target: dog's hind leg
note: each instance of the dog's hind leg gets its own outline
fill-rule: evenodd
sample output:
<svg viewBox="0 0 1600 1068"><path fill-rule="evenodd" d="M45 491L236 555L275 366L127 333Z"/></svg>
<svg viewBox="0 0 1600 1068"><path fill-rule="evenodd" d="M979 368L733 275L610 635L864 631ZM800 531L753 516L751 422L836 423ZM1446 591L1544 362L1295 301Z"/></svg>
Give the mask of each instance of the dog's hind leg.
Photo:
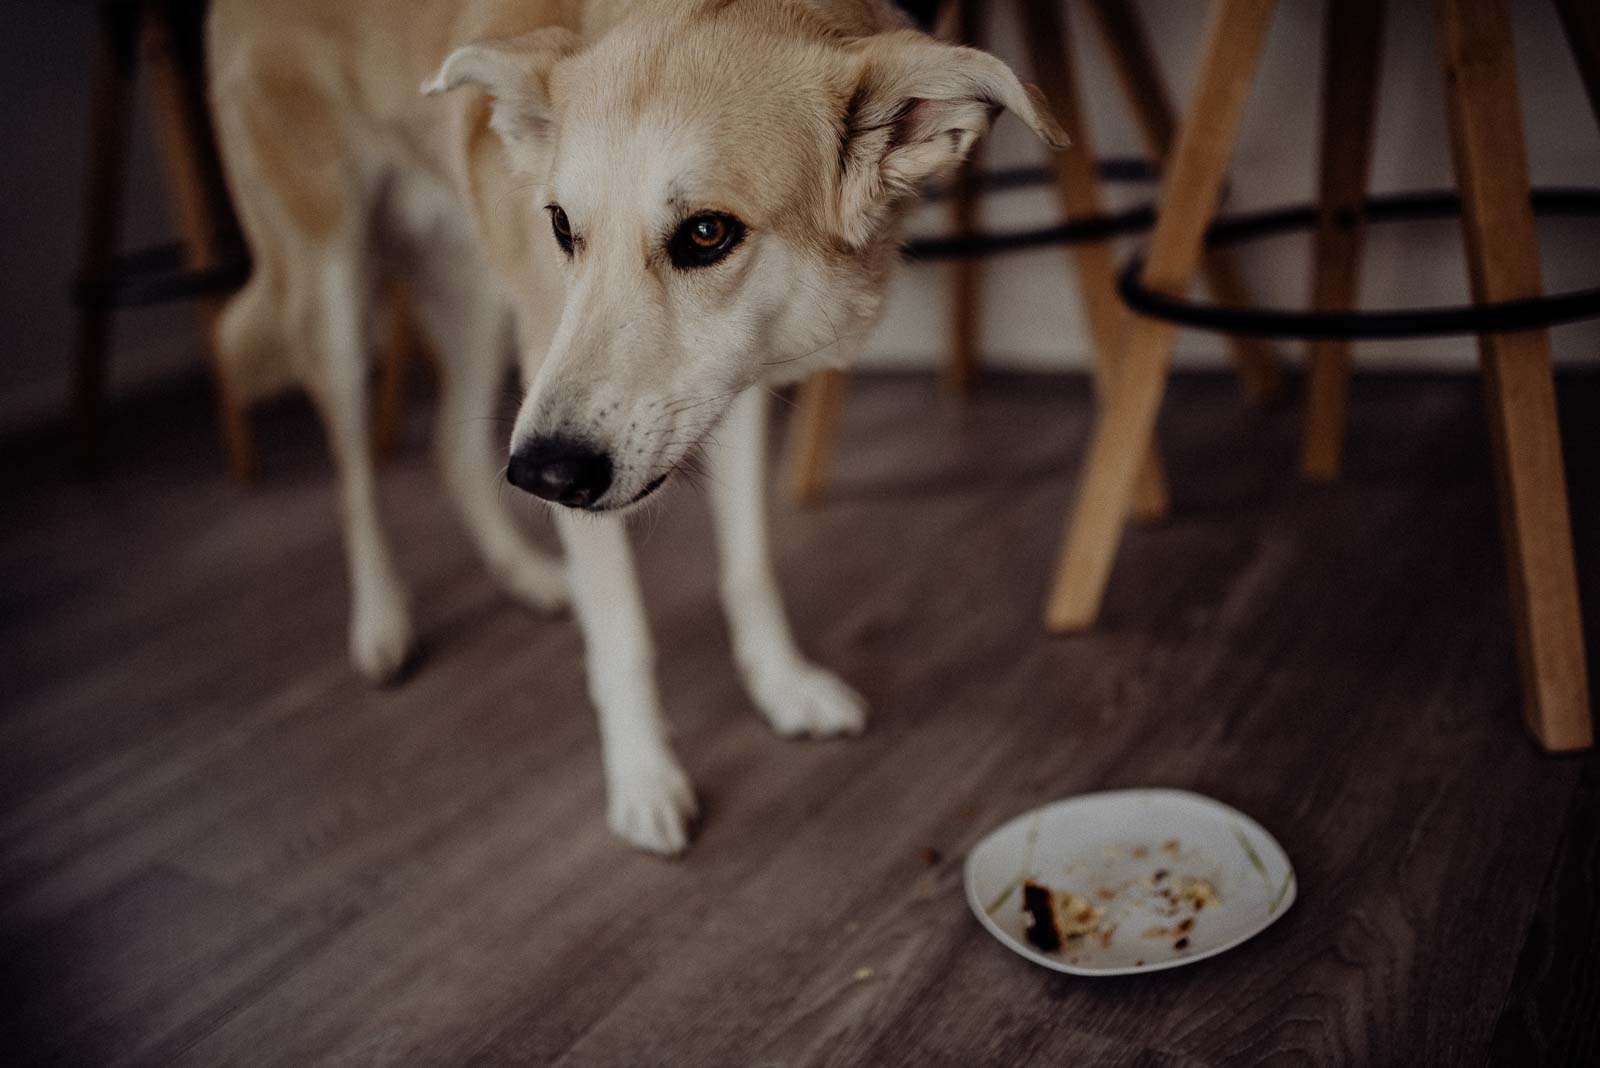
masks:
<svg viewBox="0 0 1600 1068"><path fill-rule="evenodd" d="M496 459L489 440L490 420L509 365L509 317L492 281L467 258L444 253L421 265L425 283L416 287L417 312L442 364L442 393L434 439L441 471L480 554L502 585L521 602L543 613L559 609L567 604L567 585L562 564L537 551L513 522L499 496L505 489L502 459Z"/></svg>
<svg viewBox="0 0 1600 1068"><path fill-rule="evenodd" d="M654 680L654 655L623 520L616 517L592 517L560 510L556 522L567 554L575 611L585 639L588 685L598 712L607 789L608 822L614 833L642 849L675 855L687 846L689 825L697 810L692 788L669 743Z"/></svg>
<svg viewBox="0 0 1600 1068"><path fill-rule="evenodd" d="M865 725L866 702L837 676L810 662L798 648L790 631L770 561L766 518L765 455L768 398L764 386L749 388L735 400L717 433L718 440L705 446L711 479L709 493L721 559L719 588L731 630L736 658L751 697L780 735L821 736L858 733Z"/></svg>
<svg viewBox="0 0 1600 1068"><path fill-rule="evenodd" d="M291 371L301 379L320 412L338 471L340 510L351 592L349 651L355 667L372 682L388 682L400 672L412 648L412 627L408 601L382 529L368 426L368 327L371 293L369 233L371 189L350 153L357 140L345 125L333 92L290 51L250 50L221 30L215 17L207 30L214 50L211 76L213 112L230 190L253 255L252 280L224 311L217 334L222 356L242 365Z"/></svg>
<svg viewBox="0 0 1600 1068"><path fill-rule="evenodd" d="M370 281L364 276L359 255L328 250L317 262L306 264L308 276L317 280L319 291L307 317L306 342L321 358L311 361L307 384L323 420L338 472L340 509L352 598L349 639L352 662L363 675L377 684L395 679L411 653L413 634L408 595L393 561L381 519L369 428L369 368L366 327L369 321Z"/></svg>

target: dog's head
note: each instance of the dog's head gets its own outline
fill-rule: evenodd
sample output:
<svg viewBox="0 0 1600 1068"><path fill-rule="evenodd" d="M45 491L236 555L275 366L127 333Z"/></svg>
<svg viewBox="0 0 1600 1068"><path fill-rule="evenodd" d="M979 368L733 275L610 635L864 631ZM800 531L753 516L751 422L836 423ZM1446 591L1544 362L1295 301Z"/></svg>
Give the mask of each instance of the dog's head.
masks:
<svg viewBox="0 0 1600 1068"><path fill-rule="evenodd" d="M470 45L452 52L428 88L437 92L470 82L489 91L491 120L513 169L528 179L515 195L533 199L514 217L537 220L524 240L564 278L565 307L516 420L508 475L515 484L553 502L595 510L621 509L646 497L698 450L737 393L758 382L781 382L844 361L876 320L896 241L896 223L924 181L958 165L1001 108L1010 109L1052 146L1064 139L1040 102L1001 61L981 51L942 44L909 29L842 39L792 13L778 19L725 4L667 6L618 26L589 48L561 28Z"/></svg>

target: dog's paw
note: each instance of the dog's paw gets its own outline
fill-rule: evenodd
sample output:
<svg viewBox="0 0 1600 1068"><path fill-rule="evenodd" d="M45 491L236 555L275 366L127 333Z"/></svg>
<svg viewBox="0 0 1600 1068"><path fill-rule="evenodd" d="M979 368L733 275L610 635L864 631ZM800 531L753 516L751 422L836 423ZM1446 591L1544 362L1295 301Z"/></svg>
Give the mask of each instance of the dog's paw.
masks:
<svg viewBox="0 0 1600 1068"><path fill-rule="evenodd" d="M865 727L867 704L864 698L834 674L813 664L802 661L788 668L748 673L752 698L776 731L786 737L826 737L860 734Z"/></svg>
<svg viewBox="0 0 1600 1068"><path fill-rule="evenodd" d="M565 569L562 563L530 551L495 567L496 576L504 589L522 605L541 615L551 615L563 612L571 602Z"/></svg>
<svg viewBox="0 0 1600 1068"><path fill-rule="evenodd" d="M640 849L667 856L680 854L688 846L690 825L699 811L694 792L686 773L670 754L664 753L650 758L629 760L607 774L608 824L616 835Z"/></svg>
<svg viewBox="0 0 1600 1068"><path fill-rule="evenodd" d="M381 685L393 682L400 676L412 653L413 633L409 609L402 595L355 603L351 620L349 640L351 660L357 671L371 683Z"/></svg>

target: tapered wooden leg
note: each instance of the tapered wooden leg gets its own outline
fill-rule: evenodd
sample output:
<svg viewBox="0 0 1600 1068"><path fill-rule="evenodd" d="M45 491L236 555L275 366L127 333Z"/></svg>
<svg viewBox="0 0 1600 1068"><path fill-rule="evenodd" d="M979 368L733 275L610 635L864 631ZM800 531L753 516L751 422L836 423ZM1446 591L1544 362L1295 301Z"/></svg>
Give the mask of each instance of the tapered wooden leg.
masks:
<svg viewBox="0 0 1600 1068"><path fill-rule="evenodd" d="M1100 407L1046 610L1046 626L1053 631L1073 631L1089 627L1097 616L1135 486L1139 466L1148 453L1168 371L1174 326L1155 320L1136 318L1129 325L1112 398ZM1164 175L1158 216L1142 275L1143 283L1159 293L1182 295L1199 267L1204 231L1213 216L1224 173L1275 0L1216 0L1210 11L1199 71L1187 114Z"/></svg>
<svg viewBox="0 0 1600 1068"><path fill-rule="evenodd" d="M1586 89L1589 100L1597 120L1600 120L1600 6L1592 0L1556 0L1568 42Z"/></svg>
<svg viewBox="0 0 1600 1068"><path fill-rule="evenodd" d="M846 373L840 370L826 370L812 375L801 385L788 436L786 455L786 480L792 500L803 507L815 504L823 489L846 383Z"/></svg>
<svg viewBox="0 0 1600 1068"><path fill-rule="evenodd" d="M970 390L979 369L978 342L980 320L981 263L974 257L959 257L949 264L950 289L949 318L951 340L941 381L948 392L962 396ZM977 232L980 224L980 197L981 146L977 146L953 176L950 187L950 228L952 236L965 236ZM950 34L956 41L982 48L985 32L982 0L954 0L954 11Z"/></svg>
<svg viewBox="0 0 1600 1068"><path fill-rule="evenodd" d="M221 213L215 176L207 170L207 137L201 126L203 93L198 81L199 72L187 69L181 57L171 13L163 3L151 3L145 12L142 45L151 86L157 131L170 181L172 200L185 249L186 268L205 271L220 266L221 258L217 228ZM213 297L197 302L212 368L218 418L231 472L240 479L251 479L257 470L257 457L245 410L233 395L212 341L221 303Z"/></svg>
<svg viewBox="0 0 1600 1068"><path fill-rule="evenodd" d="M1092 143L1079 101L1076 80L1069 58L1071 54L1067 20L1055 0L1023 0L1023 35L1028 45L1034 77L1071 144L1051 157L1063 213L1068 219L1098 215L1102 211ZM1111 394L1126 314L1116 294L1114 250L1109 240L1068 246L1078 281L1080 300L1094 349L1092 367L1097 391L1103 399ZM1141 465L1133 499L1133 514L1140 519L1163 518L1170 510L1170 500L1156 453L1152 450Z"/></svg>
<svg viewBox="0 0 1600 1068"><path fill-rule="evenodd" d="M1353 306L1357 296L1363 230L1360 211L1368 182L1385 5L1384 0L1332 0L1327 9L1322 94L1319 217L1313 262L1312 306L1319 311L1344 311ZM1300 466L1304 478L1321 481L1336 479L1340 467L1349 376L1349 340L1333 339L1314 341L1310 349L1307 409Z"/></svg>
<svg viewBox="0 0 1600 1068"><path fill-rule="evenodd" d="M1135 121L1154 161L1162 164L1169 158L1176 135L1174 110L1159 71L1145 28L1129 0L1091 0L1088 6L1104 42ZM1240 336L1229 338L1235 367L1248 396L1257 401L1270 398L1281 389L1281 366L1271 346L1261 338ZM1203 257L1201 272L1211 294L1223 305L1248 307L1254 304L1233 256L1219 250Z"/></svg>
<svg viewBox="0 0 1600 1068"><path fill-rule="evenodd" d="M406 396L410 367L421 348L421 338L411 307L408 286L392 281L384 287L382 306L386 317L384 342L380 355L378 390L372 425L373 446L376 459L383 460L392 457L398 446L404 428Z"/></svg>
<svg viewBox="0 0 1600 1068"><path fill-rule="evenodd" d="M102 405L111 322L111 308L105 288L121 235L122 202L130 124L130 108L137 62L137 9L107 5L102 6L92 81L89 150L86 173L78 276L83 285L77 312L74 361L71 372L71 410L77 434L75 465L86 473L97 465L100 453Z"/></svg>
<svg viewBox="0 0 1600 1068"><path fill-rule="evenodd" d="M1539 330L1481 336L1480 346L1495 453L1514 622L1527 724L1541 745L1553 751L1587 748L1593 741L1583 640L1548 334ZM1502 0L1438 0L1440 35L1450 109L1452 144L1461 193L1472 291L1480 303L1537 296L1541 280L1509 24Z"/></svg>

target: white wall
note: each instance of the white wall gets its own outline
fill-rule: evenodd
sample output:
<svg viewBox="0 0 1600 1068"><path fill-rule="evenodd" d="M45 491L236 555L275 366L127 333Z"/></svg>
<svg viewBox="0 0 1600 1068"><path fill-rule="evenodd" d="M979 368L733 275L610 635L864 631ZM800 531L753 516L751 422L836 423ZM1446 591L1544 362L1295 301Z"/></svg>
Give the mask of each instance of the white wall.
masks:
<svg viewBox="0 0 1600 1068"><path fill-rule="evenodd" d="M1302 0L1280 2L1245 115L1231 173L1231 209L1256 209L1307 200L1314 195L1323 4ZM1454 186L1431 2L1392 3L1386 32L1372 188L1384 192ZM1546 0L1510 0L1532 177L1535 184L1600 186L1600 135L1551 3ZM981 340L987 362L999 366L1051 369L1083 366L1088 345L1076 302L1076 287L1063 250L1047 249L984 261ZM1367 307L1458 303L1468 298L1458 223L1444 222L1389 224L1369 230L1362 299ZM924 367L944 351L946 265L909 266L897 281L889 314L868 355L874 364ZM1142 151L1089 16L1067 5L1095 147L1099 155L1140 155ZM1240 248L1237 254L1258 302L1303 308L1308 288L1309 239L1291 235ZM1183 100L1197 61L1206 7L1200 0L1144 0L1138 5L1151 29L1170 89ZM1600 286L1600 218L1540 223L1547 290ZM1476 349L1472 338L1362 343L1355 353L1360 368L1471 366ZM999 230L1032 226L1054 217L1053 192L1043 189L989 197L985 227ZM988 143L992 165L1038 163L1041 152L1019 121L1002 117ZM1552 332L1558 360L1600 359L1600 322L1561 327ZM991 18L999 22L990 45L1027 76L1010 4L994 3ZM1225 344L1213 335L1185 331L1177 346L1180 362L1211 365L1224 358ZM942 207L929 205L913 220L916 233L937 232L945 221ZM1126 186L1107 189L1113 205L1136 204L1152 190ZM1302 346L1285 341L1280 350L1297 360Z"/></svg>
<svg viewBox="0 0 1600 1068"><path fill-rule="evenodd" d="M0 125L6 193L0 204L0 427L31 421L57 410L63 399L72 338L68 288L75 261L93 27L93 4L0 4ZM1234 208L1260 207L1309 198L1313 185L1322 2L1284 0L1274 21L1232 172ZM1452 183L1430 3L1391 4L1374 180L1378 191L1436 187ZM1533 177L1544 184L1600 184L1600 137L1548 0L1508 0L1514 20ZM1046 250L989 261L985 268L983 349L994 365L1060 369L1083 366L1086 349L1063 252ZM1456 302L1466 295L1457 228L1448 223L1390 225L1372 232L1363 297L1370 305ZM869 355L875 365L930 366L945 348L944 267L908 267L896 284L891 312ZM113 361L114 392L199 362L197 330L187 308L174 307L120 315ZM1137 154L1138 144L1087 18L1077 11L1075 43L1097 146L1102 154ZM1205 6L1200 0L1144 0L1140 5L1173 88L1180 100L1194 66ZM162 180L141 102L131 167L128 244L147 244L171 234ZM1541 226L1548 287L1600 286L1600 219ZM1296 237L1253 246L1240 258L1259 297L1290 307L1304 302L1307 243ZM1366 344L1358 352L1362 367L1464 365L1472 358L1470 340ZM1029 226L1054 217L1052 194L1039 189L993 198L988 221L997 228ZM1042 158L1019 123L1003 118L988 146L995 164L1037 162ZM1600 354L1600 323L1556 330L1558 357L1589 360ZM1020 57L1009 3L994 3L994 47L1015 62ZM1179 357L1192 362L1214 362L1224 346L1212 336L1185 334ZM1142 187L1110 190L1114 204L1130 203L1151 191ZM943 212L931 207L917 219L918 229L937 230Z"/></svg>

